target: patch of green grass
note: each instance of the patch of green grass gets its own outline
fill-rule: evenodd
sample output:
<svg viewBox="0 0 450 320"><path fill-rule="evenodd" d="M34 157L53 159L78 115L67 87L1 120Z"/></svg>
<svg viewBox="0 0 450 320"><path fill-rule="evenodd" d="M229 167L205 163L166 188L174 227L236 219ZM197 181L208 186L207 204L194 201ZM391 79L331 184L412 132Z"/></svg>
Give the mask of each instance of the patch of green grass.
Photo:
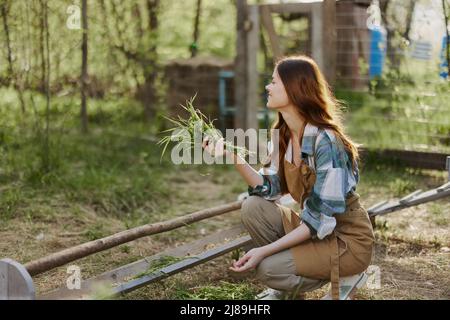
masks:
<svg viewBox="0 0 450 320"><path fill-rule="evenodd" d="M231 259L236 261L240 258L242 253L244 253L244 250L242 248L238 248L238 249L233 250L231 254Z"/></svg>
<svg viewBox="0 0 450 320"><path fill-rule="evenodd" d="M375 229L381 232L384 232L389 230L389 226L387 220L385 220L381 221L380 219L376 219L375 222Z"/></svg>
<svg viewBox="0 0 450 320"><path fill-rule="evenodd" d="M115 216L122 218L137 211L141 215L151 216L176 190L169 190L164 180L164 176L171 164L158 162L160 151L155 143L144 139L134 138L152 133L151 126L146 127L139 123L127 123L128 118L117 119L109 123L103 123L99 128L95 122L90 124L90 133L84 135L79 132L78 121L70 121L62 122L52 118L50 132L50 171L43 171L41 158L42 150L42 135L38 134L33 124L34 118L31 114L29 122L8 118L0 118L0 181L4 187L0 201L0 219L8 219L17 216L19 207L33 206L34 198L51 199L56 197L66 203L88 206L98 213ZM65 116L57 99L52 106L52 115ZM62 102L67 109L71 108L71 98L66 97L66 101ZM116 113L115 106L104 112ZM42 105L37 105L40 113ZM119 134L127 131L126 135ZM25 212L37 212L33 210Z"/></svg>
<svg viewBox="0 0 450 320"><path fill-rule="evenodd" d="M443 244L441 240L436 236L434 236L432 240L431 239L430 244L432 244L435 248L439 248L443 246Z"/></svg>
<svg viewBox="0 0 450 320"><path fill-rule="evenodd" d="M423 170L405 167L396 164L386 163L386 161L377 159L371 156L372 157L363 157L363 162L360 168L360 182L357 190L362 196L366 196L369 193L373 194L375 190L379 200L378 201L391 199L397 197L402 197L417 189L421 189L425 190L429 188L424 181L428 176Z"/></svg>
<svg viewBox="0 0 450 320"><path fill-rule="evenodd" d="M398 224L398 228L402 230L407 228L410 225L409 222L405 221L403 221Z"/></svg>
<svg viewBox="0 0 450 320"><path fill-rule="evenodd" d="M393 196L398 197L406 196L409 192L410 193L415 190L415 184L409 180L397 178L395 180L390 182L389 184L389 188L393 195Z"/></svg>
<svg viewBox="0 0 450 320"><path fill-rule="evenodd" d="M428 211L433 215L441 215L443 212L442 205L435 203L430 203L428 207Z"/></svg>
<svg viewBox="0 0 450 320"><path fill-rule="evenodd" d="M35 205L33 207L29 207L22 211L25 218L28 222L32 223L36 221L47 222L54 220L55 216L55 211L50 205L43 203L45 204Z"/></svg>
<svg viewBox="0 0 450 320"><path fill-rule="evenodd" d="M16 215L16 211L20 205L25 199L23 193L21 189L17 187L13 187L5 190L1 191L0 204L0 220L6 221L12 218Z"/></svg>
<svg viewBox="0 0 450 320"><path fill-rule="evenodd" d="M427 206L427 216L427 220L436 225L442 227L448 227L450 224L450 218L448 215L450 207L450 206L447 199L446 203L446 199L442 199L442 200L434 202L428 203Z"/></svg>
<svg viewBox="0 0 450 320"><path fill-rule="evenodd" d="M250 284L246 282L236 283L232 283L225 281L220 281L218 285L208 285L186 289L184 288L180 288L176 290L172 298L174 299L189 300L187 299L200 300L253 300L257 292Z"/></svg>
<svg viewBox="0 0 450 320"><path fill-rule="evenodd" d="M131 247L128 245L124 245L120 246L121 253L122 252L128 254L131 252Z"/></svg>
<svg viewBox="0 0 450 320"><path fill-rule="evenodd" d="M448 226L450 221L447 216L435 216L431 218L433 219L432 220L436 225L444 227L444 226Z"/></svg>
<svg viewBox="0 0 450 320"><path fill-rule="evenodd" d="M119 296L115 296L113 293L113 288L111 285L107 284L97 284L93 289L91 294L89 295L89 299L92 300L109 300L114 299L114 300L119 298Z"/></svg>
<svg viewBox="0 0 450 320"><path fill-rule="evenodd" d="M107 236L106 232L103 225L104 224L98 223L91 226L85 231L83 235L89 240L91 241L99 239L104 237Z"/></svg>

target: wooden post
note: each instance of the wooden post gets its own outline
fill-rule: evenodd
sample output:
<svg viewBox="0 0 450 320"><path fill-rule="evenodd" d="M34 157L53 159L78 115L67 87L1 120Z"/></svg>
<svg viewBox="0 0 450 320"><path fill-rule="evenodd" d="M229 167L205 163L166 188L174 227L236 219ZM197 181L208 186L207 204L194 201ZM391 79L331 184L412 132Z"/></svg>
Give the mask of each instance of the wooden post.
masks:
<svg viewBox="0 0 450 320"><path fill-rule="evenodd" d="M35 291L32 279L30 275L27 271L24 266L15 261L11 259L2 259L0 262L0 300L35 300Z"/></svg>
<svg viewBox="0 0 450 320"><path fill-rule="evenodd" d="M247 40L247 82L246 113L246 119L245 130L250 128L259 129L257 113L261 103L260 99L259 88L258 55L260 43L259 42L260 39L259 34L260 30L259 25L259 5L252 5L248 7L248 18L250 23Z"/></svg>
<svg viewBox="0 0 450 320"><path fill-rule="evenodd" d="M377 229L376 228L376 216L370 216L370 220L373 230Z"/></svg>
<svg viewBox="0 0 450 320"><path fill-rule="evenodd" d="M447 156L446 159L446 169L448 172L448 181L450 181L450 156Z"/></svg>
<svg viewBox="0 0 450 320"><path fill-rule="evenodd" d="M234 66L235 76L234 83L235 93L236 111L234 121L235 128L240 128L244 129L246 125L246 114L247 84L247 33L246 26L248 25L247 20L247 0L236 0L237 18L237 29L236 50L236 54Z"/></svg>
<svg viewBox="0 0 450 320"><path fill-rule="evenodd" d="M332 86L334 85L336 74L336 61L337 57L336 53L337 41L336 18L336 0L324 0L322 4L322 18L323 42L322 46L323 58L323 71L328 82Z"/></svg>
<svg viewBox="0 0 450 320"><path fill-rule="evenodd" d="M324 34L323 25L323 16L322 18L323 12L322 3L313 3L312 10L312 14L311 29L312 37L311 42L312 46L311 50L312 54L312 57L316 62L321 70L324 71L325 69L323 55L323 32Z"/></svg>

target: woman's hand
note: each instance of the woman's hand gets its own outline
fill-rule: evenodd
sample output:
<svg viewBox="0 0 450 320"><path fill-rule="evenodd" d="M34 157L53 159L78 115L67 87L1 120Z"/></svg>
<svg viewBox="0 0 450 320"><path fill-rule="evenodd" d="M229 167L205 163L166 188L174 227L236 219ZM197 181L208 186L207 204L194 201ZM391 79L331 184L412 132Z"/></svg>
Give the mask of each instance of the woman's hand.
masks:
<svg viewBox="0 0 450 320"><path fill-rule="evenodd" d="M219 139L216 143L214 143L212 138L208 136L207 136L203 139L202 148L205 149L211 156L216 157L222 156L227 154L227 151L224 144L224 139L223 137Z"/></svg>
<svg viewBox="0 0 450 320"><path fill-rule="evenodd" d="M249 251L242 257L237 261L233 262L232 267L230 267L230 270L237 272L242 272L256 268L260 261L267 256L266 250L262 247L257 247L259 248L254 248Z"/></svg>

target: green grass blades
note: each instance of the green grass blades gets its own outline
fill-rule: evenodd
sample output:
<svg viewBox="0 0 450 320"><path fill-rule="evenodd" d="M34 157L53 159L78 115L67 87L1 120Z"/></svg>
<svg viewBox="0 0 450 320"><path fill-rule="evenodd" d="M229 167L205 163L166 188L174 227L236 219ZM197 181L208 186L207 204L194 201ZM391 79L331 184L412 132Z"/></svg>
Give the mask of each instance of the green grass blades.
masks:
<svg viewBox="0 0 450 320"><path fill-rule="evenodd" d="M198 142L203 141L203 137L208 136L214 144L223 137L220 131L216 129L212 121L207 117L198 109L195 108L193 103L196 96L197 95L186 101L186 105L179 104L187 112L189 117L187 119L183 119L178 115L177 119L167 117L163 117L174 125L174 127L163 131L160 133L169 133L158 141L158 144L164 146L161 155L161 160L164 155L168 147L171 142L178 142L179 146L191 150L195 146L197 134L200 138ZM227 151L244 156L252 153L245 148L233 145L233 144L227 141L224 141L224 146Z"/></svg>
<svg viewBox="0 0 450 320"><path fill-rule="evenodd" d="M175 294L174 299L179 299L208 300L253 300L257 292L253 286L246 282L238 283L232 283L225 281L220 281L218 285L208 285L187 289L179 288Z"/></svg>

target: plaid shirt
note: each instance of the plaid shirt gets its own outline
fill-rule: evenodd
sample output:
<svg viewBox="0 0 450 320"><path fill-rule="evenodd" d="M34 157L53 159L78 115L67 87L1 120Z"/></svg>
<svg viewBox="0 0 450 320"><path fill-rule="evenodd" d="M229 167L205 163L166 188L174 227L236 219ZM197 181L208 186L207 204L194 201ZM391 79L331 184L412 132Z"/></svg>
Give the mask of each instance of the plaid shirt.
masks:
<svg viewBox="0 0 450 320"><path fill-rule="evenodd" d="M304 203L304 208L301 216L303 221L311 230L314 237L316 236L321 239L332 232L336 224L336 219L332 215L344 213L346 208L346 198L348 194L356 190L356 186L359 180L359 173L358 168L352 170L351 160L347 154L341 141L337 139L332 131L327 129L322 129L307 123L302 140L302 152L301 156L311 167L315 168L316 176L316 180L312 191ZM259 171L264 180L263 185L257 186L255 188L249 187L249 195L257 195L271 201L278 200L281 196L280 181L277 172L277 168L272 166L268 168L261 168ZM286 161L291 161L292 157L292 146L290 141L285 155ZM269 151L272 150L269 143Z"/></svg>

